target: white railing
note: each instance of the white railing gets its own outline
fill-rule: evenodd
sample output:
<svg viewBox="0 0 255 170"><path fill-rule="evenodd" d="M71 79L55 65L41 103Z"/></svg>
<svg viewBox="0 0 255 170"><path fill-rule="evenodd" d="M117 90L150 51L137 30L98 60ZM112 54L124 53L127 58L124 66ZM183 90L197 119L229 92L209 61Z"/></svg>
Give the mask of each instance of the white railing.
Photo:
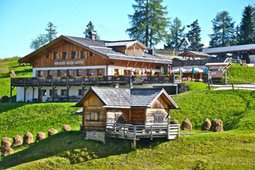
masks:
<svg viewBox="0 0 255 170"><path fill-rule="evenodd" d="M141 125L123 124L119 124L107 123L106 126L106 132L109 136L117 138L121 138L128 139L136 140L140 138L149 138L151 139L156 138L160 138L165 137L169 139L174 139L180 135L180 128L179 124L161 124L145 125Z"/></svg>

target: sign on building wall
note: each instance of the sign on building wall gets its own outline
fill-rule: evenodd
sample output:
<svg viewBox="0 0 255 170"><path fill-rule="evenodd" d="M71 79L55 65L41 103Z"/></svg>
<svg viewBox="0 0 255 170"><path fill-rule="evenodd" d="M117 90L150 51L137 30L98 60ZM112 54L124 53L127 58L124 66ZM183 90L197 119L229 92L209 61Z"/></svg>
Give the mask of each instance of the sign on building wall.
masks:
<svg viewBox="0 0 255 170"><path fill-rule="evenodd" d="M70 65L83 65L84 63L84 61L58 61L54 62L54 65L57 66Z"/></svg>

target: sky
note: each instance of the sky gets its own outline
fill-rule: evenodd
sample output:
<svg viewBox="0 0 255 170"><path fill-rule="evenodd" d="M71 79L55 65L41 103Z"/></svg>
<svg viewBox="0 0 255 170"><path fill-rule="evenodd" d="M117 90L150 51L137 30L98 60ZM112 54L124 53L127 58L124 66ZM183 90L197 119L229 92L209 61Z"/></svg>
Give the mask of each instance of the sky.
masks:
<svg viewBox="0 0 255 170"><path fill-rule="evenodd" d="M132 6L135 2L134 0L0 0L0 58L4 58L16 56L22 57L34 51L30 47L31 41L36 38L39 34L44 34L46 33L45 29L48 22L53 22L57 27L58 36L64 35L84 37L83 33L89 21L92 21L101 39L106 40L118 40L129 39L126 29L130 27L130 22L128 15L134 13ZM235 22L239 24L241 20L244 7L248 5L255 5L255 0L164 0L163 5L167 7L168 12L167 17L171 19L177 17L181 20L183 25L188 25L197 19L201 28L201 34L202 42L207 46L210 39L208 35L212 33L212 25L211 20L215 17L217 13L226 9ZM163 48L163 43L160 43L156 48Z"/></svg>

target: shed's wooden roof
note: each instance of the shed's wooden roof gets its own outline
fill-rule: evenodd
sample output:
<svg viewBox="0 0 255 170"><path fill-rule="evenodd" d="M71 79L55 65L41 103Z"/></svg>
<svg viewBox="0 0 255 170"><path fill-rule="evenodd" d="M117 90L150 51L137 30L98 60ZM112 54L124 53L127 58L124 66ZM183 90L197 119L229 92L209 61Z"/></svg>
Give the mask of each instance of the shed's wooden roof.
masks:
<svg viewBox="0 0 255 170"><path fill-rule="evenodd" d="M178 108L177 104L173 101L173 100L167 93L164 89L128 89L120 88L100 87L91 87L83 97L76 105L77 106L82 106L84 101L90 92L94 92L97 96L103 103L104 107L111 108L120 108L141 107L151 107L151 103L160 96L163 94L171 105L170 107L173 108Z"/></svg>

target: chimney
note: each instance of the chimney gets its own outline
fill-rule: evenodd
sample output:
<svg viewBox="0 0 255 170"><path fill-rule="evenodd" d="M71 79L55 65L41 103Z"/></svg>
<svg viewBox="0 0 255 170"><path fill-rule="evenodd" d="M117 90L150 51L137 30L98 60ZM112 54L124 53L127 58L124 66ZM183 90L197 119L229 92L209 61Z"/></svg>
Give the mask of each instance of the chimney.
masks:
<svg viewBox="0 0 255 170"><path fill-rule="evenodd" d="M94 31L90 31L89 34L89 38L92 40L96 40L96 32Z"/></svg>

